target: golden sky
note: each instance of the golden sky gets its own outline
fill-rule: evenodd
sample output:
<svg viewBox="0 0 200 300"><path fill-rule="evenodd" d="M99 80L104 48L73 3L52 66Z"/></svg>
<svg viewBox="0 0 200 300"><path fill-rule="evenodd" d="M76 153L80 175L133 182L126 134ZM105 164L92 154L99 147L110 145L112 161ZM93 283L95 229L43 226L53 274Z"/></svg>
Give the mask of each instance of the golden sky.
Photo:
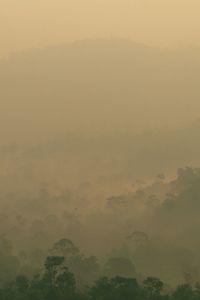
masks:
<svg viewBox="0 0 200 300"><path fill-rule="evenodd" d="M79 39L95 37L125 37L130 38L135 41L151 45L168 46L176 46L200 43L200 0L0 0L0 32L1 40L0 55L5 55L13 51L17 51L34 47L43 47L52 44L63 43Z"/></svg>

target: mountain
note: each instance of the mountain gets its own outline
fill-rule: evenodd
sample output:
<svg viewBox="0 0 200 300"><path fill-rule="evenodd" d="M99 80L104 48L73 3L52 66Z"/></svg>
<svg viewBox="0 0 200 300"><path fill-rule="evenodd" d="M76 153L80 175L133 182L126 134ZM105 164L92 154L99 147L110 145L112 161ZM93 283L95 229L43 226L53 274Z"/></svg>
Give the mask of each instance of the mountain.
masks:
<svg viewBox="0 0 200 300"><path fill-rule="evenodd" d="M97 40L86 40L64 45L52 46L45 49L35 49L13 55L8 58L0 61L0 87L1 109L0 113L1 127L0 132L3 140L17 140L22 137L28 138L54 136L61 133L72 132L97 133L119 131L135 132L157 127L168 127L181 126L199 117L199 102L200 48L194 48L173 50L154 48L139 44L123 39L99 39Z"/></svg>

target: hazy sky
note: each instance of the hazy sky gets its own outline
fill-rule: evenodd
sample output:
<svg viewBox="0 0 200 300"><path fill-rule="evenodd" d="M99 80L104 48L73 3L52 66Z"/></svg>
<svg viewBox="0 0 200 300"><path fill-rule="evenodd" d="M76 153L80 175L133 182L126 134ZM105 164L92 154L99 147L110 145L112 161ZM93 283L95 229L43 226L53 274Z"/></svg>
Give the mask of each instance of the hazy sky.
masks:
<svg viewBox="0 0 200 300"><path fill-rule="evenodd" d="M0 32L1 40L0 55L4 55L12 51L16 51L33 47L42 47L50 44L61 43L84 38L93 37L104 37L111 36L128 37L135 41L153 45L169 46L173 45L178 46L183 44L200 43L200 0L0 0Z"/></svg>

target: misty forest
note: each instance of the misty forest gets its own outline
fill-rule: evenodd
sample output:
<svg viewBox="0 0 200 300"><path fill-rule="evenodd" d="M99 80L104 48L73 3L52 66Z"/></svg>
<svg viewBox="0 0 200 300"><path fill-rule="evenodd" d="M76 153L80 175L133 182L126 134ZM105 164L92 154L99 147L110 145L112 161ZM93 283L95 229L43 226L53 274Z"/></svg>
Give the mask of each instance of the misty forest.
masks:
<svg viewBox="0 0 200 300"><path fill-rule="evenodd" d="M199 102L200 96L199 82L200 74L200 47L180 48L173 50L150 47L127 40L113 39L90 39L63 45L25 51L13 54L0 60L0 94L1 98L0 123L0 300L194 300L200 300L200 118Z"/></svg>

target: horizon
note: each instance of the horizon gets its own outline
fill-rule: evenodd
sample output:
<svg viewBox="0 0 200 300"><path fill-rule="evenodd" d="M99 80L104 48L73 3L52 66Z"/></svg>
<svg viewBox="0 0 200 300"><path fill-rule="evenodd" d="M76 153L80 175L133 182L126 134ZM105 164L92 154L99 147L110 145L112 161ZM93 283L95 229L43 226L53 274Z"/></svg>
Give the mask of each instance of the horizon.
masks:
<svg viewBox="0 0 200 300"><path fill-rule="evenodd" d="M19 49L12 51L11 51L6 54L2 56L0 56L0 61L6 60L11 58L14 57L27 54L31 52L44 51L50 49L59 48L81 44L88 42L107 41L122 41L127 42L133 45L151 49L155 49L163 51L167 51L172 52L177 51L181 51L185 50L185 51L194 49L200 49L200 42L198 43L179 44L177 45L154 45L143 42L138 42L133 39L127 37L117 36L103 36L101 37L87 37L73 40L47 44L47 45L40 46L34 47L34 46L23 49Z"/></svg>
<svg viewBox="0 0 200 300"><path fill-rule="evenodd" d="M18 2L11 0L2 0L0 16L3 25L0 29L0 34L2 38L1 44L0 56L5 56L12 52L21 51L32 48L42 48L52 44L60 44L87 38L96 38L118 36L133 40L138 43L146 44L151 46L168 47L170 48L200 43L200 25L198 12L200 8L200 3L196 0L191 0L189 6L187 0L174 0L162 1L162 3L158 0L136 0L132 1L128 0L119 0L115 1L111 0L87 0L83 1L79 0L73 1L53 0L50 2L46 0L41 1L37 0L19 0Z"/></svg>

